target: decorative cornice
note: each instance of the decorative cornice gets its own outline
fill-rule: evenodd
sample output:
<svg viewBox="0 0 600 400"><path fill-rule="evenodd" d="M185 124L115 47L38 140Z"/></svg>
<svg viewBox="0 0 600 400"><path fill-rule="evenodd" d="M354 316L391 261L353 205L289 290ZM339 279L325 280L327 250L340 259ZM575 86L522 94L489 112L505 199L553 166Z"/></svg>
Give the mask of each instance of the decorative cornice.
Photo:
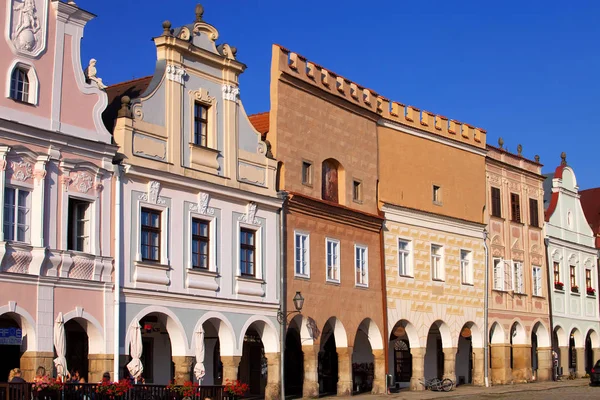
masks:
<svg viewBox="0 0 600 400"><path fill-rule="evenodd" d="M222 84L223 99L226 100L230 101L237 102L238 99L240 94L240 90L239 87L234 86L226 84L224 84L223 86Z"/></svg>
<svg viewBox="0 0 600 400"><path fill-rule="evenodd" d="M166 69L167 79L171 81L173 81L177 83L182 84L184 83L184 80L187 75L186 70L181 66L176 65L172 64L168 64Z"/></svg>

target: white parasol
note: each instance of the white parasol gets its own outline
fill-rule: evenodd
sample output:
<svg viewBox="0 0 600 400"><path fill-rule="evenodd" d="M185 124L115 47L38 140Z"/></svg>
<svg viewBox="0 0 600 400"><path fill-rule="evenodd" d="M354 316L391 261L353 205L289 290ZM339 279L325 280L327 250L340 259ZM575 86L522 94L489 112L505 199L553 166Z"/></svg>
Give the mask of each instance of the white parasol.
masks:
<svg viewBox="0 0 600 400"><path fill-rule="evenodd" d="M66 351L66 339L64 325L64 321L63 317L62 312L59 312L54 325L54 345L57 356L54 360L54 362L57 372L57 376L60 376L64 382L64 377L67 376L68 371L67 368L67 362L65 357Z"/></svg>
<svg viewBox="0 0 600 400"><path fill-rule="evenodd" d="M129 330L130 344L130 355L133 359L126 365L131 375L136 381L142 374L144 368L140 358L141 358L143 349L141 333L141 328L139 322L136 320L131 323Z"/></svg>
<svg viewBox="0 0 600 400"><path fill-rule="evenodd" d="M194 373L196 378L200 384L205 374L204 357L205 357L204 332L201 327L199 330L195 332L195 350L196 364L194 368Z"/></svg>

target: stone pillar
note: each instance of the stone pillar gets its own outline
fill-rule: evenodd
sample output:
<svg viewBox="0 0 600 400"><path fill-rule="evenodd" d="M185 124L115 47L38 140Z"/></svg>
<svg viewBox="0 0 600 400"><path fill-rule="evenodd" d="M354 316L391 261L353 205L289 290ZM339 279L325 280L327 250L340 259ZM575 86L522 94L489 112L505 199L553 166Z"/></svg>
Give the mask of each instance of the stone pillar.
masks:
<svg viewBox="0 0 600 400"><path fill-rule="evenodd" d="M600 349L598 348L594 348L592 350L593 356L593 360L592 361L594 365L597 360L600 360Z"/></svg>
<svg viewBox="0 0 600 400"><path fill-rule="evenodd" d="M473 367L472 384L476 386L483 386L485 382L484 381L484 348L472 348Z"/></svg>
<svg viewBox="0 0 600 400"><path fill-rule="evenodd" d="M304 370L303 393L303 398L318 398L319 396L318 364L318 355L320 348L320 344L316 344L312 345L305 345L301 347L304 355Z"/></svg>
<svg viewBox="0 0 600 400"><path fill-rule="evenodd" d="M27 351L21 356L19 368L22 370L22 377L27 381L32 381L36 374L38 367L44 367L47 374L51 376L53 375L54 365L53 360L54 356L54 352L43 352Z"/></svg>
<svg viewBox="0 0 600 400"><path fill-rule="evenodd" d="M238 379L238 368L241 360L241 356L225 356L221 355L221 362L223 366L223 385L228 378L231 382Z"/></svg>
<svg viewBox="0 0 600 400"><path fill-rule="evenodd" d="M352 363L352 359L353 347L339 347L336 349L338 357L338 371L337 394L339 396L348 396L352 395L353 390Z"/></svg>
<svg viewBox="0 0 600 400"><path fill-rule="evenodd" d="M266 353L265 356L267 359L267 380L265 392L265 400L279 400L281 396L280 395L281 384L280 357L280 353Z"/></svg>
<svg viewBox="0 0 600 400"><path fill-rule="evenodd" d="M96 383L101 381L104 372L108 372L113 375L113 354L88 354L88 373L87 382L92 383ZM119 378L117 376L115 380Z"/></svg>
<svg viewBox="0 0 600 400"><path fill-rule="evenodd" d="M537 350L538 367L537 372L537 381L548 381L552 380L552 370L553 366L552 353L552 349L549 347L538 347Z"/></svg>
<svg viewBox="0 0 600 400"><path fill-rule="evenodd" d="M420 380L424 379L424 356L425 350L422 348L411 348L410 350L412 357L412 373L410 383L410 391L421 391L426 389L422 384Z"/></svg>
<svg viewBox="0 0 600 400"><path fill-rule="evenodd" d="M514 382L519 383L523 383L531 381L532 372L531 367L531 345L523 344L512 344L513 352L513 364L512 377Z"/></svg>
<svg viewBox="0 0 600 400"><path fill-rule="evenodd" d="M576 354L576 378L580 378L586 375L585 364L585 349L583 348L575 348Z"/></svg>
<svg viewBox="0 0 600 400"><path fill-rule="evenodd" d="M509 382L511 378L510 371L510 345L504 344L490 344L491 354L491 361L490 378L492 384L505 384Z"/></svg>
<svg viewBox="0 0 600 400"><path fill-rule="evenodd" d="M443 348L444 364L444 370L442 379L449 379L456 383L456 358L457 348Z"/></svg>
<svg viewBox="0 0 600 400"><path fill-rule="evenodd" d="M372 390L372 394L386 394L385 361L385 354L383 349L379 350L372 350L374 358L374 377Z"/></svg>
<svg viewBox="0 0 600 400"><path fill-rule="evenodd" d="M560 352L559 367L562 367L562 376L569 376L570 372L569 365L569 347L565 346L563 347L559 347Z"/></svg>
<svg viewBox="0 0 600 400"><path fill-rule="evenodd" d="M192 366L196 358L192 356L174 356L172 357L175 368L174 377L175 384L182 385L187 381L192 381Z"/></svg>

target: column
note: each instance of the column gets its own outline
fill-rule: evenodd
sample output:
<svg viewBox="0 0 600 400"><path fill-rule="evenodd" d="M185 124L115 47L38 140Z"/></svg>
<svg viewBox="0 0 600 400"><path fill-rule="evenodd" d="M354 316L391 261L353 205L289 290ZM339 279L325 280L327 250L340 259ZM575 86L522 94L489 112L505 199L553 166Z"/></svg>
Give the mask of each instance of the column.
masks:
<svg viewBox="0 0 600 400"><path fill-rule="evenodd" d="M456 356L457 348L443 348L444 366L444 370L442 379L449 379L456 383Z"/></svg>
<svg viewBox="0 0 600 400"><path fill-rule="evenodd" d="M569 376L570 372L569 365L569 347L567 346L563 346L559 347L560 352L559 367L560 368L562 368L562 376Z"/></svg>
<svg viewBox="0 0 600 400"><path fill-rule="evenodd" d="M490 344L491 360L490 378L492 384L504 384L509 382L511 378L510 371L510 345L502 344Z"/></svg>
<svg viewBox="0 0 600 400"><path fill-rule="evenodd" d="M6 170L7 162L6 160L7 154L10 150L10 147L6 146L0 146L0 205L3 207L0 207L0 226L4 227L4 194L6 179ZM4 242L4 235L3 228L0 232L0 242Z"/></svg>
<svg viewBox="0 0 600 400"><path fill-rule="evenodd" d="M425 352L423 348L411 348L410 350L412 357L412 373L410 383L410 391L418 391L425 390L425 387L422 385L421 380L424 379L424 354Z"/></svg>
<svg viewBox="0 0 600 400"><path fill-rule="evenodd" d="M241 356L225 356L221 355L221 361L223 365L223 385L225 382L227 380L233 381L238 379L238 368L241 360Z"/></svg>
<svg viewBox="0 0 600 400"><path fill-rule="evenodd" d="M538 365L537 376L537 381L548 381L552 380L552 370L553 366L552 361L552 349L549 347L538 347L537 350Z"/></svg>
<svg viewBox="0 0 600 400"><path fill-rule="evenodd" d="M304 370L303 393L303 398L318 398L319 396L318 364L318 355L320 348L320 344L315 344L313 345L303 345L302 349L304 356Z"/></svg>
<svg viewBox="0 0 600 400"><path fill-rule="evenodd" d="M532 376L531 367L531 345L523 344L512 344L513 352L513 368L512 373L513 381L522 383L530 381Z"/></svg>
<svg viewBox="0 0 600 400"><path fill-rule="evenodd" d="M29 267L29 274L40 275L44 263L46 258L46 251L44 239L44 228L46 223L44 214L45 204L45 188L46 166L49 156L38 156L34 169L34 188L32 192L31 199L32 204L36 205L31 208L30 231L30 237L32 248L32 260Z"/></svg>
<svg viewBox="0 0 600 400"><path fill-rule="evenodd" d="M484 348L472 348L473 357L472 355L473 361L473 369L472 384L476 386L484 386Z"/></svg>
<svg viewBox="0 0 600 400"><path fill-rule="evenodd" d="M586 375L585 366L585 349L583 348L575 348L576 354L576 369L575 373L577 378L580 378Z"/></svg>
<svg viewBox="0 0 600 400"><path fill-rule="evenodd" d="M337 395L340 396L347 396L352 395L352 387L353 383L352 374L352 359L353 347L337 347L338 363L338 372Z"/></svg>
<svg viewBox="0 0 600 400"><path fill-rule="evenodd" d="M88 354L88 375L87 380L89 383L93 383L100 382L102 378L103 372L109 372L112 376L113 366L113 354Z"/></svg>
<svg viewBox="0 0 600 400"><path fill-rule="evenodd" d="M174 379L175 383L179 385L183 385L187 381L192 381L192 366L196 358L192 356L173 356L172 358L175 368Z"/></svg>
<svg viewBox="0 0 600 400"><path fill-rule="evenodd" d="M385 376L385 354L383 348L378 350L372 350L374 358L374 377L372 390L372 394L385 394L386 377Z"/></svg>
<svg viewBox="0 0 600 400"><path fill-rule="evenodd" d="M36 374L38 367L45 367L46 373L52 375L54 365L53 361L54 357L54 352L26 351L20 358L20 368L23 374L22 377L27 381L32 381Z"/></svg>
<svg viewBox="0 0 600 400"><path fill-rule="evenodd" d="M280 374L280 353L266 353L265 356L267 359L267 382L265 392L265 400L280 400L280 387L281 383Z"/></svg>

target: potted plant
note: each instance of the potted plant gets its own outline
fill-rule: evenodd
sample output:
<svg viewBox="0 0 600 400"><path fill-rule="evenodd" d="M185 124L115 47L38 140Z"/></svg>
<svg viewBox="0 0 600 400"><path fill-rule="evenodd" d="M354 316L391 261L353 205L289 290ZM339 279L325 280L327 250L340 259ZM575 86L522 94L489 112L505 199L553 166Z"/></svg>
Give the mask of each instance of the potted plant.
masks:
<svg viewBox="0 0 600 400"><path fill-rule="evenodd" d="M103 381L96 387L96 391L100 396L102 398L107 398L111 399L120 398L129 392L132 386L130 380L126 379L121 379L120 381L116 382Z"/></svg>
<svg viewBox="0 0 600 400"><path fill-rule="evenodd" d="M226 378L224 389L227 395L231 399L237 399L245 394L249 389L248 385L237 380L232 381Z"/></svg>
<svg viewBox="0 0 600 400"><path fill-rule="evenodd" d="M587 290L587 295L591 296L595 296L596 294L596 290L594 288L590 287L588 287Z"/></svg>
<svg viewBox="0 0 600 400"><path fill-rule="evenodd" d="M176 385L174 381L171 381L167 386L167 390L172 394L171 398L176 399L193 399L198 390L199 385L190 381L185 381L183 385Z"/></svg>
<svg viewBox="0 0 600 400"><path fill-rule="evenodd" d="M572 286L571 288L571 292L575 293L579 293L579 289L578 286L574 285L576 286Z"/></svg>
<svg viewBox="0 0 600 400"><path fill-rule="evenodd" d="M62 390L63 384L61 380L57 379L47 376L43 376L36 379L32 385L33 397L39 399L58 399L60 390Z"/></svg>
<svg viewBox="0 0 600 400"><path fill-rule="evenodd" d="M554 285L555 289L560 290L564 290L564 284L562 282L558 281L554 283Z"/></svg>

